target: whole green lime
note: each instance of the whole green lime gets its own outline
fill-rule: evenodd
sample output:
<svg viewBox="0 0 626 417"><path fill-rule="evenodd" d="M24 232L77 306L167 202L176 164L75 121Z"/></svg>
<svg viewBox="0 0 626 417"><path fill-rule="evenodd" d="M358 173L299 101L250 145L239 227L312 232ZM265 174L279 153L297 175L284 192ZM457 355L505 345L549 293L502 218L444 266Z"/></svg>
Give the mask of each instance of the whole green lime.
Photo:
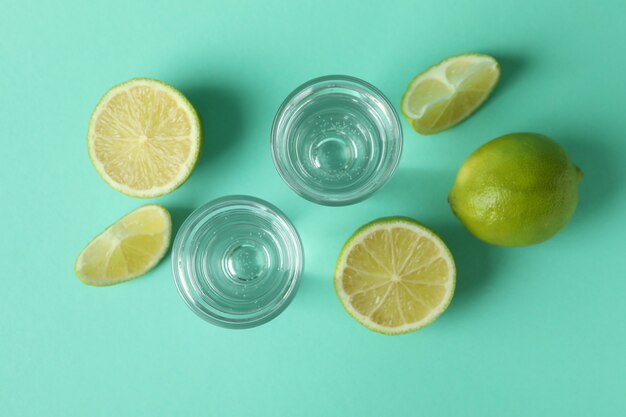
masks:
<svg viewBox="0 0 626 417"><path fill-rule="evenodd" d="M547 240L558 232L570 221L578 202L578 185L583 176L582 171L574 165L562 147L551 139L543 135L532 133L513 133L494 139L476 150L462 165L449 195L449 202L453 212L470 232L478 238L491 244L505 246L521 246L534 244Z"/></svg>

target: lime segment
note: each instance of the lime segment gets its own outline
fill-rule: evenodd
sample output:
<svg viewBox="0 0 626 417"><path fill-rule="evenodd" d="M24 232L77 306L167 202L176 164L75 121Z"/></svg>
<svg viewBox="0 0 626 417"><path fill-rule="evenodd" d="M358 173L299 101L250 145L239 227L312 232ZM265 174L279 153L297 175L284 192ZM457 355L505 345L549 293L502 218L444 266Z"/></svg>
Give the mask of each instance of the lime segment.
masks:
<svg viewBox="0 0 626 417"><path fill-rule="evenodd" d="M144 274L156 266L165 254L170 244L171 232L171 219L168 211L163 207L156 205L146 205L135 210L119 220L90 242L78 257L75 266L75 272L79 279L88 285L101 286L111 285L130 280Z"/></svg>
<svg viewBox="0 0 626 417"><path fill-rule="evenodd" d="M488 55L476 54L462 54L447 59L423 72L412 80L402 99L401 108L403 113L413 128L418 132L425 135L437 133L453 126L470 116L487 98L499 80L500 69L496 60Z"/></svg>

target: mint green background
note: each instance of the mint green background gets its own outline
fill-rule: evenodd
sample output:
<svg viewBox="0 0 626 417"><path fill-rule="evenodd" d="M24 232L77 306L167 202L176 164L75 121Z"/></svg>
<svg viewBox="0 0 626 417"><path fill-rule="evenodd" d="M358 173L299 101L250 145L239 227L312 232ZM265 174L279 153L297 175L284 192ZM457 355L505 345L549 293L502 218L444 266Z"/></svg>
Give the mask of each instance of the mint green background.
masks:
<svg viewBox="0 0 626 417"><path fill-rule="evenodd" d="M626 205L625 180L626 4L623 0L588 2L580 0L374 1L71 1L63 2L2 0L0 18L0 136L3 159L0 170L2 192L0 246L0 416L484 416L626 416ZM190 179L173 194L152 200L172 210L176 229L192 209L218 196L242 192L266 199L283 209L299 229L305 245L306 267L300 291L284 314L263 327L242 331L223 330L199 320L180 300L169 273L169 258L145 278L110 288L85 287L73 275L73 261L87 242L113 221L147 201L126 197L109 188L91 167L84 140L91 111L108 87L136 76L154 77L173 84L188 96L204 119L206 140L201 161ZM405 124L405 150L395 178L373 198L348 208L326 208L305 201L286 188L273 168L269 148L270 124L280 101L301 82L323 74L349 73L374 83L396 104L412 76L446 56L467 51L491 53L502 62L503 79L489 102L470 121L434 137L420 137ZM558 140L586 173L579 208L569 227L550 241L533 247L512 249L491 247L472 238L452 215L445 200L459 165L476 147L501 134L523 130L541 132ZM377 217L397 214L414 217L435 228L449 244L458 264L458 290L448 311L431 327L410 335L388 337L367 331L345 313L335 295L332 280L334 262L343 243L358 226Z"/></svg>

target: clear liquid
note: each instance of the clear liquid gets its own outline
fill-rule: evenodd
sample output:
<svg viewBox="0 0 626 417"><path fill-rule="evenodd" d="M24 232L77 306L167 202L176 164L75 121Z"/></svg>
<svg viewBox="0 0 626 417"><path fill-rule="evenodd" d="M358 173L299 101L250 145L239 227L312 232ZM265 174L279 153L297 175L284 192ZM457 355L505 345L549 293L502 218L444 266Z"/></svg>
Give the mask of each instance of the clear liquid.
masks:
<svg viewBox="0 0 626 417"><path fill-rule="evenodd" d="M377 100L363 92L339 90L335 92L324 91L324 95L314 96L301 103L288 126L289 136L287 154L293 165L294 173L311 188L321 193L344 193L363 185L377 170L382 158L381 137L385 134L379 130L381 108L377 106Z"/></svg>
<svg viewBox="0 0 626 417"><path fill-rule="evenodd" d="M172 251L174 281L184 301L199 316L214 324L231 328L244 328L260 325L277 316L289 303L297 290L303 267L303 254L301 242L295 228L277 208L262 200L248 196L226 196L208 203L194 211L185 221L176 236Z"/></svg>
<svg viewBox="0 0 626 417"><path fill-rule="evenodd" d="M263 216L244 209L235 209L219 213L211 218L198 229L190 243L190 255L188 259L189 278L207 303L225 313L239 315L252 314L280 298L289 282L291 264L286 258L285 247L285 237L282 231L283 226L270 216Z"/></svg>
<svg viewBox="0 0 626 417"><path fill-rule="evenodd" d="M398 117L389 101L373 86L364 81L353 77L337 75L316 78L300 86L285 99L278 110L272 126L271 147L274 163L281 177L294 191L313 202L329 205L341 205L352 204L367 198L381 187L390 179L398 164L402 149L402 130Z"/></svg>

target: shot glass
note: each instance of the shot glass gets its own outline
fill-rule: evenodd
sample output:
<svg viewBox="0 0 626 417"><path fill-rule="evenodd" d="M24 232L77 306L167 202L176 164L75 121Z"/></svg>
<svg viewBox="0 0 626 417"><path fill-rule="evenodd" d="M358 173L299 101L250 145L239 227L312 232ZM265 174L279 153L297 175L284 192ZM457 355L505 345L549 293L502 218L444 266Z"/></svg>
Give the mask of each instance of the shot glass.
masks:
<svg viewBox="0 0 626 417"><path fill-rule="evenodd" d="M172 272L176 286L185 303L200 317L216 325L229 328L248 328L263 324L274 318L286 308L293 298L298 288L303 268L303 248L296 229L282 212L268 202L249 196L234 195L220 198L208 203L194 211L185 221L176 236L172 251Z"/></svg>
<svg viewBox="0 0 626 417"><path fill-rule="evenodd" d="M285 99L275 116L271 133L271 148L273 160L279 174L289 187L304 198L319 204L335 206L352 204L364 200L382 187L392 176L399 162L402 149L402 130L398 116L389 100L374 86L355 77L334 75L314 79L300 86Z"/></svg>

